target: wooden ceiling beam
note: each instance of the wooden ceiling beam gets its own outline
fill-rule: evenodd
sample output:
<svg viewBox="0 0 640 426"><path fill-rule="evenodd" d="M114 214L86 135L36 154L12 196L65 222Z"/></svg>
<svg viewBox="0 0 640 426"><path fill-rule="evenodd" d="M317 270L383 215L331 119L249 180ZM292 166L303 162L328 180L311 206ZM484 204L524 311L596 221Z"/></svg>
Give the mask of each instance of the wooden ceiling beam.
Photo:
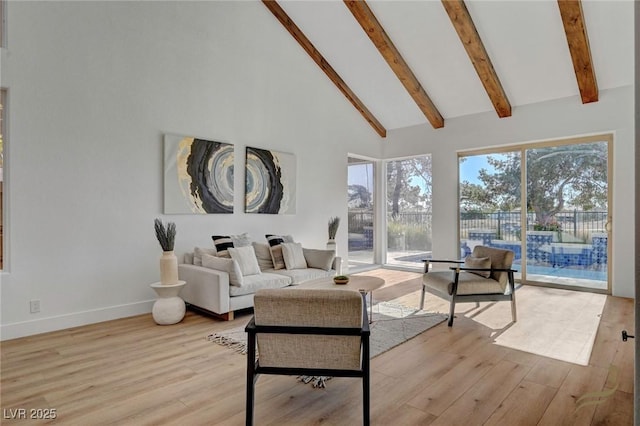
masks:
<svg viewBox="0 0 640 426"><path fill-rule="evenodd" d="M577 81L583 104L598 101L598 90L596 78L592 60L588 37L582 9L581 1L577 0L558 0L558 4L560 11Z"/></svg>
<svg viewBox="0 0 640 426"><path fill-rule="evenodd" d="M435 106L420 83L387 34L364 0L356 0L354 1L344 0L344 2L396 75L434 128L442 128L444 125L444 119Z"/></svg>
<svg viewBox="0 0 640 426"><path fill-rule="evenodd" d="M344 95L382 138L386 137L386 129L382 125L363 103L348 86L299 28L280 6L273 0L263 0L263 4L265 5L316 63Z"/></svg>
<svg viewBox="0 0 640 426"><path fill-rule="evenodd" d="M482 83L499 117L503 118L511 116L511 106L475 26L473 21L463 0L442 0L443 5Z"/></svg>

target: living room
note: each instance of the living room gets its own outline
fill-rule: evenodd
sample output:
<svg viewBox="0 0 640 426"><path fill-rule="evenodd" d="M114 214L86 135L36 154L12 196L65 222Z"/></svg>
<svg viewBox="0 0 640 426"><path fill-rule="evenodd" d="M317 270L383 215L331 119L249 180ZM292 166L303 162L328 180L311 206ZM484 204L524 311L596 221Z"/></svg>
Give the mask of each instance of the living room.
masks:
<svg viewBox="0 0 640 426"><path fill-rule="evenodd" d="M153 231L153 218L160 217L177 223L176 254L184 253L198 246L211 246L211 235L248 233L254 240L264 240L264 233L291 234L306 247L324 248L327 239L326 222L331 216L347 217L347 158L351 154L378 160L431 154L433 162L433 257L451 257L457 253L458 199L457 153L466 150L613 132L612 296L634 298L635 273L634 212L636 188L634 177L634 82L628 81L618 87L601 89L598 103L582 104L578 95L515 107L511 118L499 119L494 110L447 119L444 129L433 129L428 123L389 131L384 139L376 133L260 2L10 2L6 4L6 48L2 48L0 85L8 90L4 175L4 263L1 278L1 336L5 340L149 313L156 296L148 285L158 280L159 247ZM234 214L163 216L163 138L165 134L188 135L235 145ZM297 166L296 215L244 214L244 153L247 146L295 154ZM337 235L338 255L347 256L347 228L342 225ZM39 313L30 313L30 303L39 300Z"/></svg>

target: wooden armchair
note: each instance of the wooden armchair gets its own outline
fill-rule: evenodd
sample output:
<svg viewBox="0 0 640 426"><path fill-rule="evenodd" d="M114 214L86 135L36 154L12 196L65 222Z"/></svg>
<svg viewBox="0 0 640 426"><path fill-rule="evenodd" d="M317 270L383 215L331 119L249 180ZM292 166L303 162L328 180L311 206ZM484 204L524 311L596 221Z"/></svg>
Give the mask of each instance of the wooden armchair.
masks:
<svg viewBox="0 0 640 426"><path fill-rule="evenodd" d="M517 322L514 277L515 270L510 269L514 258L514 251L482 246L475 246L471 255L464 260L425 260L422 294L420 304L420 309L424 308L424 298L427 291L450 301L450 308L448 326L452 326L454 318L455 302L476 302L477 307L479 301L511 301L512 318L513 322ZM429 271L429 263L452 263L457 265L442 271Z"/></svg>
<svg viewBox="0 0 640 426"><path fill-rule="evenodd" d="M245 329L248 334L246 412L246 425L253 425L255 385L259 374L327 376L340 377L362 377L363 397L363 424L368 425L370 421L370 372L369 323L364 295L357 292L326 289L296 289L261 289L254 295L254 316ZM256 359L256 343L258 356Z"/></svg>

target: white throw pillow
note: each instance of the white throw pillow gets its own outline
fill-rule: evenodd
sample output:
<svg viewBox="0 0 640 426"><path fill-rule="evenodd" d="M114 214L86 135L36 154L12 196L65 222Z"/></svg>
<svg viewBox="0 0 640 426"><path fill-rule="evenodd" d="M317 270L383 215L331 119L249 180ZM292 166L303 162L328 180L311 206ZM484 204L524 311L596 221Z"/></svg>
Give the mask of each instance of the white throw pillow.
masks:
<svg viewBox="0 0 640 426"><path fill-rule="evenodd" d="M243 276L254 275L261 273L253 246L247 246L245 247L229 248L228 250L230 255L233 260L237 261Z"/></svg>
<svg viewBox="0 0 640 426"><path fill-rule="evenodd" d="M304 255L302 247L300 243L283 243L279 245L282 246L282 251L286 269L305 269L308 267Z"/></svg>
<svg viewBox="0 0 640 426"><path fill-rule="evenodd" d="M234 247L243 247L251 245L251 240L249 234L247 232L237 235L230 235Z"/></svg>
<svg viewBox="0 0 640 426"><path fill-rule="evenodd" d="M236 261L230 258L223 258L206 254L202 254L202 266L212 269L221 271L229 274L229 284L240 287L244 284L242 273L238 264Z"/></svg>
<svg viewBox="0 0 640 426"><path fill-rule="evenodd" d="M199 266L203 266L202 260L202 256L206 254L207 255L216 256L216 249L214 248L205 248L195 247L194 250L193 264Z"/></svg>

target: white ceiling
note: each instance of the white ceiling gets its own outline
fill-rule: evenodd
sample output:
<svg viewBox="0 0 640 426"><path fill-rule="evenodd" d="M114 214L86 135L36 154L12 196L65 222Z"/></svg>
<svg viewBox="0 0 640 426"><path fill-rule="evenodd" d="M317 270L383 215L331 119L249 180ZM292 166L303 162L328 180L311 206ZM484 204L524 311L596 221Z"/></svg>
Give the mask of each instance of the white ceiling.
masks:
<svg viewBox="0 0 640 426"><path fill-rule="evenodd" d="M578 88L557 3L550 0L525 1L521 0L496 1L466 0L467 7L513 109L512 115L517 115L517 106L573 96L580 102ZM450 118L494 110L492 105L440 1L369 0L367 3L444 118ZM280 0L279 4L342 78L387 130L428 123L425 117L342 1ZM634 34L633 1L583 0L583 8L598 87L601 90L634 84Z"/></svg>

